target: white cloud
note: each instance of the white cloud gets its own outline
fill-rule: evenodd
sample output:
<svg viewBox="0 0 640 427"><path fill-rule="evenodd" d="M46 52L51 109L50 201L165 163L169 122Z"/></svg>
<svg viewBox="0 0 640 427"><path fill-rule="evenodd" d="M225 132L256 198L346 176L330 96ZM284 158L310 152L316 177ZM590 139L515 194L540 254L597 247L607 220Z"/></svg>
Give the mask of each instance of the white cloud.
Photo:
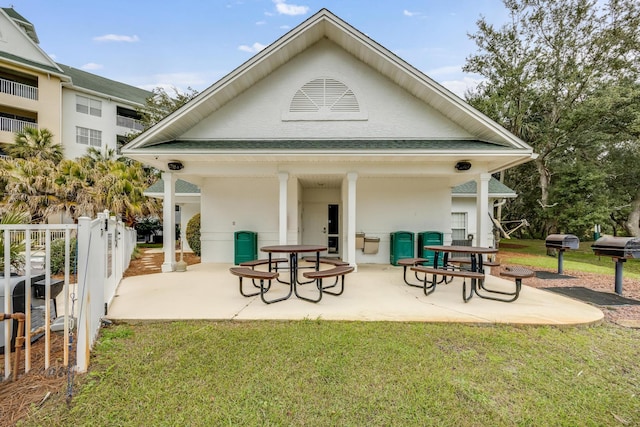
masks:
<svg viewBox="0 0 640 427"><path fill-rule="evenodd" d="M96 70L104 68L102 64L92 63L88 63L81 66L81 69L86 70Z"/></svg>
<svg viewBox="0 0 640 427"><path fill-rule="evenodd" d="M158 87L163 88L170 96L176 90L182 93L186 93L189 87L200 91L210 85L222 76L224 73L207 74L195 72L180 72L178 73L164 73L147 76L142 79L145 82L136 86L146 90L152 90Z"/></svg>
<svg viewBox="0 0 640 427"><path fill-rule="evenodd" d="M110 34L106 34L106 35L94 37L92 40L102 42L124 42L133 43L139 41L139 37L136 35L130 36L124 35Z"/></svg>
<svg viewBox="0 0 640 427"><path fill-rule="evenodd" d="M290 15L302 15L307 13L310 7L306 6L296 5L286 3L286 0L273 0L276 6L276 9L279 14Z"/></svg>
<svg viewBox="0 0 640 427"><path fill-rule="evenodd" d="M267 22L263 20L261 21L256 22L256 25L259 26L265 25Z"/></svg>
<svg viewBox="0 0 640 427"><path fill-rule="evenodd" d="M418 12L412 12L408 10L404 9L406 10L403 10L403 15L406 16L411 17L416 16L421 14Z"/></svg>
<svg viewBox="0 0 640 427"><path fill-rule="evenodd" d="M264 49L267 46L257 42L250 46L246 45L242 45L237 48L240 50L246 52L252 53L256 53Z"/></svg>
<svg viewBox="0 0 640 427"><path fill-rule="evenodd" d="M291 26L287 25L283 25L279 27L280 29L287 30L291 29Z"/></svg>
<svg viewBox="0 0 640 427"><path fill-rule="evenodd" d="M446 88L455 94L464 99L464 95L468 90L475 89L484 79L465 76L462 79L456 80L441 81L440 83Z"/></svg>
<svg viewBox="0 0 640 427"><path fill-rule="evenodd" d="M426 74L431 77L434 78L437 76L450 75L454 74L458 74L462 72L462 68L461 66L457 66L453 65L455 66L449 66L441 67L433 69L427 71Z"/></svg>

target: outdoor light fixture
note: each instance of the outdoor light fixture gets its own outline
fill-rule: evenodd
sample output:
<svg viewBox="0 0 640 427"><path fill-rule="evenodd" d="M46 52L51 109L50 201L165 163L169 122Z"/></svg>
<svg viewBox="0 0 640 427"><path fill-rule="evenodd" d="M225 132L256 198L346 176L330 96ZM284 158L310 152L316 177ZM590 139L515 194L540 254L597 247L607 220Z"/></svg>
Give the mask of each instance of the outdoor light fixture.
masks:
<svg viewBox="0 0 640 427"><path fill-rule="evenodd" d="M178 171L183 169L184 167L184 165L179 161L171 161L169 162L168 163L168 169L172 171Z"/></svg>
<svg viewBox="0 0 640 427"><path fill-rule="evenodd" d="M466 171L470 169L472 165L471 164L470 162L466 161L460 161L456 163L455 168L456 170L461 171Z"/></svg>

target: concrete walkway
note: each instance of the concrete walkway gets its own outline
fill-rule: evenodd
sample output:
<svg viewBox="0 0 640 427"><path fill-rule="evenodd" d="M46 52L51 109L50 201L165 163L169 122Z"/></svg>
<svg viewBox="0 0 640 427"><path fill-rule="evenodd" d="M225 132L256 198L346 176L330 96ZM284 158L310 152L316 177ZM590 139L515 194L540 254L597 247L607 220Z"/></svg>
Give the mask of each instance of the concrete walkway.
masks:
<svg viewBox="0 0 640 427"><path fill-rule="evenodd" d="M107 317L113 320L167 320L190 319L233 320L274 319L319 319L332 320L441 322L570 325L587 324L601 321L605 315L598 308L551 292L524 286L518 300L512 303L498 302L475 297L467 303L463 303L461 279L456 279L448 285L439 285L434 293L425 296L421 288L407 286L402 279L402 268L388 265L358 265L358 271L347 275L345 293L340 296L325 295L318 304L306 302L293 296L288 300L269 305L263 303L259 296L247 298L239 295L238 278L229 273L230 264L197 264L188 267L186 272L161 273L125 278L118 287L117 294L109 308ZM513 287L511 281L489 275L486 286L508 289ZM289 288L275 282L269 295L285 292ZM310 293L313 285L308 285Z"/></svg>

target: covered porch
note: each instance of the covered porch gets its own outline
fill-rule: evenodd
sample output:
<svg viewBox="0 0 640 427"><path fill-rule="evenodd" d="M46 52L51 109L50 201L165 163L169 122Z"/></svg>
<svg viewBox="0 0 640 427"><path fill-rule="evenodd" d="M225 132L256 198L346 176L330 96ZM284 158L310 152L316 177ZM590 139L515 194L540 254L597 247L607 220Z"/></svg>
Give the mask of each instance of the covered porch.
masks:
<svg viewBox="0 0 640 427"><path fill-rule="evenodd" d="M461 279L455 279L451 284L439 286L433 294L425 296L422 290L405 285L402 278L403 268L389 265L361 264L358 271L347 275L344 295L336 297L327 294L317 305L293 297L285 301L269 305L263 303L259 296L248 298L241 296L238 289L238 278L229 273L230 263L203 263L189 266L186 272L159 273L125 278L120 284L107 315L109 319L131 321L205 319L216 320L300 320L309 319L367 321L395 321L450 322L489 324L574 325L597 323L604 318L602 311L593 306L550 292L526 286L526 278L519 299L511 304L475 298L467 303L462 302ZM487 276L487 283L493 287L511 287L510 281L494 276ZM282 285L274 284L274 291Z"/></svg>

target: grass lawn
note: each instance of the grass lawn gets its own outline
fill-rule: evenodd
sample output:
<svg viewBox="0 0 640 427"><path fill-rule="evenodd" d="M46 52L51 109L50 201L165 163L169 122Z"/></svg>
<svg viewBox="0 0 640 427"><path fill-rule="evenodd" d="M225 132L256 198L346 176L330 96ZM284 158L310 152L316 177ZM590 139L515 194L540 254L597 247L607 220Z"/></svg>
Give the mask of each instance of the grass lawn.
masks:
<svg viewBox="0 0 640 427"><path fill-rule="evenodd" d="M341 322L308 319L301 321L250 321L234 322L190 321L114 325L103 329L92 356L90 372L79 377L70 406L66 405L64 389L19 425L28 426L407 426L603 426L640 425L640 331L606 323L589 327L569 327L445 324L398 322ZM557 259L547 256L543 241L502 241L509 245L509 262L537 267L557 268ZM600 271L613 275L613 261L593 256L588 243L578 250L565 253L565 270ZM624 275L640 275L640 262L627 262Z"/></svg>
<svg viewBox="0 0 640 427"><path fill-rule="evenodd" d="M505 263L517 264L526 266L556 270L558 263L557 258L546 255L547 251L544 240L517 240L502 240L500 243L500 253L509 253L509 255L504 257ZM565 251L563 258L564 271L579 271L598 274L609 274L614 275L615 264L610 257L600 256L594 256L591 246L594 242L581 242L579 249ZM624 276L629 278L640 279L640 261L636 260L631 260L624 265ZM513 253L522 254L521 257L510 255Z"/></svg>
<svg viewBox="0 0 640 427"><path fill-rule="evenodd" d="M224 426L304 425L309 426L490 426L541 425L592 426L640 425L640 331L608 325L573 328L489 326L445 324L377 322L336 322L310 320L293 322L275 321L230 322L194 321L113 326L103 330L89 372L81 380L69 408L64 402L64 394L34 414L24 425L71 426L91 425L104 426Z"/></svg>

